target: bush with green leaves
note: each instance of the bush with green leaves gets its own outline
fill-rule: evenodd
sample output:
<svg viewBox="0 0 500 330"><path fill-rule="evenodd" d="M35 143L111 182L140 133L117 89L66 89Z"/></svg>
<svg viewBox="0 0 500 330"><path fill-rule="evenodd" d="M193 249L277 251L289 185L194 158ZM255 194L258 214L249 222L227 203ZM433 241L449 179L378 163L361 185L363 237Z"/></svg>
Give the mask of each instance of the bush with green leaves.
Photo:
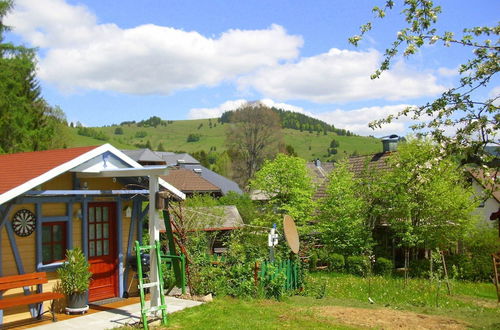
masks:
<svg viewBox="0 0 500 330"><path fill-rule="evenodd" d="M337 272L343 272L345 268L345 259L343 255L335 253L331 253L328 257L328 268L330 271Z"/></svg>
<svg viewBox="0 0 500 330"><path fill-rule="evenodd" d="M346 271L350 274L361 276L365 276L369 272L370 266L368 258L364 256L348 256L346 262Z"/></svg>
<svg viewBox="0 0 500 330"><path fill-rule="evenodd" d="M267 237L252 230L242 229L233 231L225 243L227 250L224 261L213 265L207 256L209 239L204 232L191 233L189 237L188 248L190 259L190 283L193 294L200 295L211 293L218 296L249 297L273 297L280 300L285 291L285 272L279 272L273 276L266 277L261 280L260 285L256 286L254 275L255 265L268 257L267 242ZM276 249L276 260L288 258L289 251L284 252L280 249ZM302 284L304 270L301 264L298 282ZM270 273L275 266L269 265ZM297 257L296 262L300 262Z"/></svg>
<svg viewBox="0 0 500 330"><path fill-rule="evenodd" d="M374 273L377 275L387 276L391 274L394 268L393 262L386 258L380 257L376 259L374 266Z"/></svg>
<svg viewBox="0 0 500 330"><path fill-rule="evenodd" d="M61 281L61 286L63 291L66 295L70 295L74 293L83 293L87 291L89 287L92 274L90 271L90 266L85 256L79 248L74 248L76 249L66 251L66 262L62 266L57 269L57 273Z"/></svg>
<svg viewBox="0 0 500 330"><path fill-rule="evenodd" d="M309 267L310 271L315 271L319 261L318 254L316 252L312 252L309 258Z"/></svg>
<svg viewBox="0 0 500 330"><path fill-rule="evenodd" d="M284 295L285 295L286 291L284 283L286 282L286 278L285 271L277 271L277 268L272 264L268 264L268 273L275 275L271 276L266 276L261 279L260 287L261 286L264 292L263 292L266 298L274 298L277 300L281 300Z"/></svg>
<svg viewBox="0 0 500 330"><path fill-rule="evenodd" d="M420 259L418 260L410 260L409 267L409 273L411 277L429 278L430 268L430 261L427 259Z"/></svg>

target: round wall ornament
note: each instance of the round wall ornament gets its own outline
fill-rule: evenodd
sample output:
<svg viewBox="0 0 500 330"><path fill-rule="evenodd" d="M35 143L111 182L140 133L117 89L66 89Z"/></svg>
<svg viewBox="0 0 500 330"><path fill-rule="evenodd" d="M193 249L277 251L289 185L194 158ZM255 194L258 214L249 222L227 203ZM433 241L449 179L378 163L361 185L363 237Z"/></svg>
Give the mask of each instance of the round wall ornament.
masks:
<svg viewBox="0 0 500 330"><path fill-rule="evenodd" d="M19 236L24 237L28 236L35 230L36 220L35 215L29 210L25 209L21 209L15 213L12 219L12 226L15 233Z"/></svg>

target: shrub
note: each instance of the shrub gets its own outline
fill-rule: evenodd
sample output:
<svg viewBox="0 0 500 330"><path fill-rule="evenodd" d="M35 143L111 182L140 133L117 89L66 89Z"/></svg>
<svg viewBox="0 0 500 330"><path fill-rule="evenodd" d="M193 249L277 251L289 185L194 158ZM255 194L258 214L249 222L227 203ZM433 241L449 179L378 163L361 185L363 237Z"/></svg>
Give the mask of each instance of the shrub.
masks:
<svg viewBox="0 0 500 330"><path fill-rule="evenodd" d="M328 267L330 271L338 272L342 272L344 271L345 263L345 259L343 255L333 253L328 256Z"/></svg>
<svg viewBox="0 0 500 330"><path fill-rule="evenodd" d="M284 270L278 272L276 267L272 264L268 264L268 270L269 274L276 274L273 276L265 276L262 280L261 285L263 289L266 298L275 298L276 300L280 300L286 292L285 288L286 276Z"/></svg>
<svg viewBox="0 0 500 330"><path fill-rule="evenodd" d="M310 271L315 271L318 264L319 259L318 258L318 254L316 252L312 252L309 259L309 267Z"/></svg>
<svg viewBox="0 0 500 330"><path fill-rule="evenodd" d="M411 277L427 277L429 276L430 266L430 261L427 259L423 259L419 260L410 260L409 267L409 273Z"/></svg>
<svg viewBox="0 0 500 330"><path fill-rule="evenodd" d="M196 134L190 133L192 134L189 134L187 138L187 142L195 142L199 141L201 136L199 135L201 134Z"/></svg>
<svg viewBox="0 0 500 330"><path fill-rule="evenodd" d="M74 293L83 293L88 290L92 274L90 271L90 266L84 254L79 248L74 248L76 249L66 251L66 262L61 267L57 269L57 273L61 281L62 290L66 295L70 295Z"/></svg>
<svg viewBox="0 0 500 330"><path fill-rule="evenodd" d="M114 134L117 135L123 135L124 133L123 128L121 127L116 127L114 131Z"/></svg>
<svg viewBox="0 0 500 330"><path fill-rule="evenodd" d="M378 275L386 276L391 274L393 270L394 266L392 261L386 258L380 257L378 258L377 258L375 263L374 266L374 273Z"/></svg>
<svg viewBox="0 0 500 330"><path fill-rule="evenodd" d="M147 132L145 131L138 131L137 133L136 131L135 138L143 138L147 136Z"/></svg>
<svg viewBox="0 0 500 330"><path fill-rule="evenodd" d="M368 273L369 267L369 261L366 257L362 256L348 256L346 262L346 271L351 274L361 276L363 276Z"/></svg>

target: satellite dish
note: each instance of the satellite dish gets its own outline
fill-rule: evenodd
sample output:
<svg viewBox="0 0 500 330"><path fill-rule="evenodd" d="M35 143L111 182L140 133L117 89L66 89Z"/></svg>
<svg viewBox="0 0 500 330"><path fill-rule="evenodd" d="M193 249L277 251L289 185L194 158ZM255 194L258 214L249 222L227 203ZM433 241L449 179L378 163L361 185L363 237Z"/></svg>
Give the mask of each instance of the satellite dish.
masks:
<svg viewBox="0 0 500 330"><path fill-rule="evenodd" d="M289 246L293 253L297 254L299 251L300 244L297 229L294 221L292 217L288 215L284 215L283 225L285 238L287 242L288 246Z"/></svg>

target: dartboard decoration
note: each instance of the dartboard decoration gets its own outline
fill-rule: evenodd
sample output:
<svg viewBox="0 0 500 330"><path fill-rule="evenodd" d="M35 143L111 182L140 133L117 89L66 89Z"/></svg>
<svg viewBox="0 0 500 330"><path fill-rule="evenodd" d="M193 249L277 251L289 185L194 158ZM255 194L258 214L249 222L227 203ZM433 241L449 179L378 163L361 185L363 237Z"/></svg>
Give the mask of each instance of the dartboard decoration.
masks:
<svg viewBox="0 0 500 330"><path fill-rule="evenodd" d="M12 226L14 231L18 236L25 237L30 235L34 231L35 227L35 223L36 221L35 216L30 210L22 209L14 214L12 221Z"/></svg>

